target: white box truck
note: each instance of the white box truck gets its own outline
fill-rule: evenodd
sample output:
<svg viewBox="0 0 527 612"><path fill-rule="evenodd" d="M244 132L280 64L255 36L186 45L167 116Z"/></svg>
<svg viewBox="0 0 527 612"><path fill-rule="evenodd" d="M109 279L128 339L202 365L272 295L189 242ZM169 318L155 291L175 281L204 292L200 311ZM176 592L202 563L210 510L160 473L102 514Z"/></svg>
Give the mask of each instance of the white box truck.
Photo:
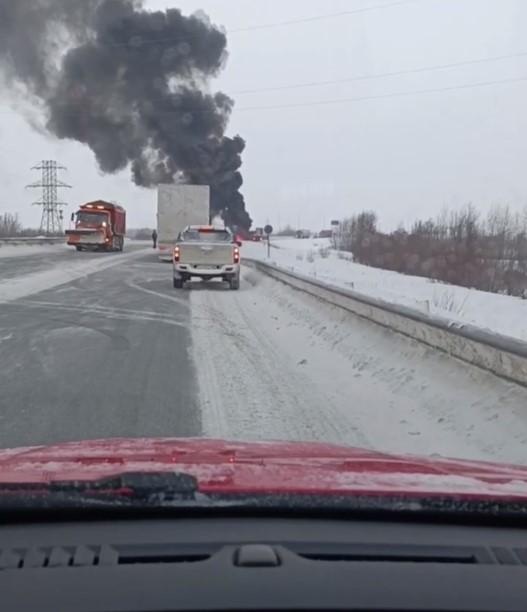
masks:
<svg viewBox="0 0 527 612"><path fill-rule="evenodd" d="M207 225L210 221L210 186L163 184L158 186L158 210L157 214L158 234L158 244L159 260L164 261L172 261L174 245L181 231L190 225Z"/></svg>

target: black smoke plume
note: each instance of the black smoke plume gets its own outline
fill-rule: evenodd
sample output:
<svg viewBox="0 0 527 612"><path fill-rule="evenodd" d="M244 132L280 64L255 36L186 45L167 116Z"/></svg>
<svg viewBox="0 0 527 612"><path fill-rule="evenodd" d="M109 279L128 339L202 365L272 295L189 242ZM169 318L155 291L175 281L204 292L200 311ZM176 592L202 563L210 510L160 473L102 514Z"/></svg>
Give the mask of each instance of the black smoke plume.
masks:
<svg viewBox="0 0 527 612"><path fill-rule="evenodd" d="M58 137L83 142L91 148L102 171L112 174L131 165L133 180L137 185L150 187L162 182L182 182L211 185L212 212L221 212L227 222L248 228L251 223L242 194L241 156L246 143L238 136L231 138L224 135L234 102L225 94L208 92L208 82L223 69L227 55L225 34L213 25L203 13L185 16L177 9L152 12L143 9L142 0L0 0L0 67L8 88L28 96L43 108L46 118L46 129Z"/></svg>

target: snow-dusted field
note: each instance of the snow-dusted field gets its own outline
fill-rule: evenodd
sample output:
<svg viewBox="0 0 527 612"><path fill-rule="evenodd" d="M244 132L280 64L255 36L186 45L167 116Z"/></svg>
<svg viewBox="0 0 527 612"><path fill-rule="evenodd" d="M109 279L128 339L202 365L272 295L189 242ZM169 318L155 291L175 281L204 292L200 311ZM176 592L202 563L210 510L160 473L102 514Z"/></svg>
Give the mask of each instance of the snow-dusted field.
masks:
<svg viewBox="0 0 527 612"><path fill-rule="evenodd" d="M467 323L505 335L527 341L527 300L485 292L437 282L421 277L410 276L353 263L349 253L338 253L329 249L329 239L277 239L273 241L274 246L268 261L266 245L258 243L245 243L242 252L244 256L271 262L286 269L317 278L322 281L396 304L401 304L460 323Z"/></svg>
<svg viewBox="0 0 527 612"><path fill-rule="evenodd" d="M243 272L241 291L233 292L215 283L193 283L190 290L192 350L198 378L204 435L245 440L264 440L273 439L323 441L389 451L527 463L527 389L516 386L438 352L288 287L252 269Z"/></svg>

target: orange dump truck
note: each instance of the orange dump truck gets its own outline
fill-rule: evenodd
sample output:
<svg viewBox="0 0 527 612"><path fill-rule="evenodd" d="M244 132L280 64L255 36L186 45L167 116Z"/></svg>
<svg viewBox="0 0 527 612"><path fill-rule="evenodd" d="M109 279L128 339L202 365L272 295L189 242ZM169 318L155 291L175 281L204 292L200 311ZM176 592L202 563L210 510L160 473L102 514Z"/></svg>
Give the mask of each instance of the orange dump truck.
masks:
<svg viewBox="0 0 527 612"><path fill-rule="evenodd" d="M100 200L82 205L76 213L71 216L76 228L66 231L68 245L75 246L78 251L87 250L123 251L126 228L126 210L118 205Z"/></svg>

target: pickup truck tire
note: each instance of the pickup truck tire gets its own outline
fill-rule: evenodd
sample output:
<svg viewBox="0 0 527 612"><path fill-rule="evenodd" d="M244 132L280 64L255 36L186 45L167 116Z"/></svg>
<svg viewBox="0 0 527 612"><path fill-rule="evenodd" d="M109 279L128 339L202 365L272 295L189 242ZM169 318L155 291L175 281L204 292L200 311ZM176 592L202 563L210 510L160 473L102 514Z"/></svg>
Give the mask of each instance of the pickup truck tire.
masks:
<svg viewBox="0 0 527 612"><path fill-rule="evenodd" d="M183 279L181 278L174 277L173 280L173 285L175 289L182 289L183 287Z"/></svg>
<svg viewBox="0 0 527 612"><path fill-rule="evenodd" d="M122 235L119 239L119 252L123 252L124 248L124 238Z"/></svg>
<svg viewBox="0 0 527 612"><path fill-rule="evenodd" d="M236 276L229 279L230 290L239 290L240 286L240 278L239 276Z"/></svg>

